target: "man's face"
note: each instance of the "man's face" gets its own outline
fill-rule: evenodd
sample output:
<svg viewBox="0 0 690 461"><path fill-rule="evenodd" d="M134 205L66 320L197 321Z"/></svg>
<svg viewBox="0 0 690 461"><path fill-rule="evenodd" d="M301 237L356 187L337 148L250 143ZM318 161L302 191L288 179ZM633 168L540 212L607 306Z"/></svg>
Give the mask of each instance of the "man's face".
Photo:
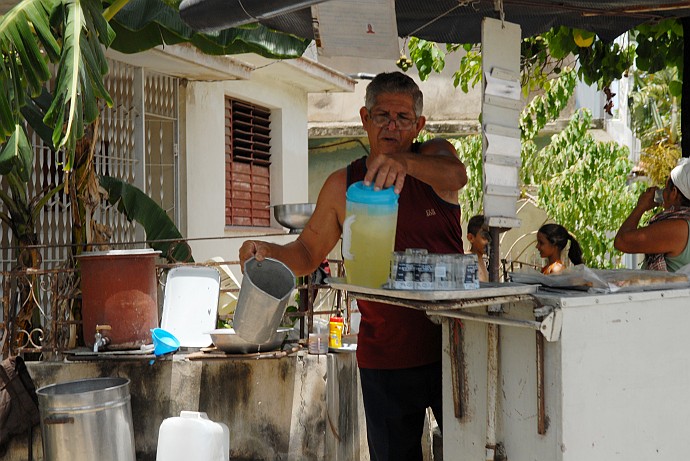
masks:
<svg viewBox="0 0 690 461"><path fill-rule="evenodd" d="M417 117L414 112L414 105L412 96L401 93L384 93L378 96L376 103L369 112L365 107L360 109L360 114L364 128L367 132L372 153L394 153L408 151L412 143L426 122L423 116Z"/></svg>

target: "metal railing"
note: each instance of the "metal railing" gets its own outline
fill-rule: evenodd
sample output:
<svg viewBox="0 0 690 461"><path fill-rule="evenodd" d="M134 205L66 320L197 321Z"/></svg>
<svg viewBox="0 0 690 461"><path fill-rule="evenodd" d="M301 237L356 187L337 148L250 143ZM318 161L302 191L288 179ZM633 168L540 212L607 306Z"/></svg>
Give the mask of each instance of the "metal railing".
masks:
<svg viewBox="0 0 690 461"><path fill-rule="evenodd" d="M75 341L78 327L81 322L75 316L75 302L79 296L78 278L75 269L63 267L55 269L35 269L27 268L1 272L2 294L2 322L0 322L0 349L4 358L10 355L42 354L44 358L49 359L59 352L68 349L71 341Z"/></svg>

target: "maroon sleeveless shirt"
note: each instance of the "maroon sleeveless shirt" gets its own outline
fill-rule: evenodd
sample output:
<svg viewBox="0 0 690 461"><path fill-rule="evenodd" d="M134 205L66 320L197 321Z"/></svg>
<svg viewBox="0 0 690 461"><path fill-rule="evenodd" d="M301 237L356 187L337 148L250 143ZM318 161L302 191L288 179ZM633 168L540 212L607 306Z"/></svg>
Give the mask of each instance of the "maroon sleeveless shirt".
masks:
<svg viewBox="0 0 690 461"><path fill-rule="evenodd" d="M424 312L409 308L368 301L358 300L361 319L358 336L357 359L360 368L394 369L415 367L441 361L441 327L430 321ZM463 253L462 232L460 221L460 206L441 199L428 184L407 175L399 199L395 251L404 251L408 248L425 248L431 253ZM366 156L351 163L347 168L347 186L363 179L367 171ZM412 148L419 148L416 143Z"/></svg>

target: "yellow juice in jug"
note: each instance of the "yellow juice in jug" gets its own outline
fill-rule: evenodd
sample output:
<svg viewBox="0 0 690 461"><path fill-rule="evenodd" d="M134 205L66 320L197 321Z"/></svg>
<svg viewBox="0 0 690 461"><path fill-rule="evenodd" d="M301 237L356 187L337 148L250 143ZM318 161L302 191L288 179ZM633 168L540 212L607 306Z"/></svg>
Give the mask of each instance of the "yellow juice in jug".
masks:
<svg viewBox="0 0 690 461"><path fill-rule="evenodd" d="M378 288L387 282L390 270L390 262L394 246L397 220L389 215L374 216L370 215L366 216L359 215L344 231L343 255L348 284ZM349 236L345 235L349 230ZM348 244L350 248L345 248Z"/></svg>

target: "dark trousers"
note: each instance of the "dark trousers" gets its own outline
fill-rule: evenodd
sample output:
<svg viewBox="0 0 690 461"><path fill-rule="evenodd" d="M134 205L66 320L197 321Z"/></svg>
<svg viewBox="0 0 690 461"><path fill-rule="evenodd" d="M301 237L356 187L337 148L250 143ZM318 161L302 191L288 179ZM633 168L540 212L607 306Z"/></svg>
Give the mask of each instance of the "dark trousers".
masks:
<svg viewBox="0 0 690 461"><path fill-rule="evenodd" d="M442 403L441 362L419 367L402 369L360 369L360 376L363 400L366 418L367 434L371 461L423 461L421 441L423 432L426 409L430 406L441 429L442 427Z"/></svg>

